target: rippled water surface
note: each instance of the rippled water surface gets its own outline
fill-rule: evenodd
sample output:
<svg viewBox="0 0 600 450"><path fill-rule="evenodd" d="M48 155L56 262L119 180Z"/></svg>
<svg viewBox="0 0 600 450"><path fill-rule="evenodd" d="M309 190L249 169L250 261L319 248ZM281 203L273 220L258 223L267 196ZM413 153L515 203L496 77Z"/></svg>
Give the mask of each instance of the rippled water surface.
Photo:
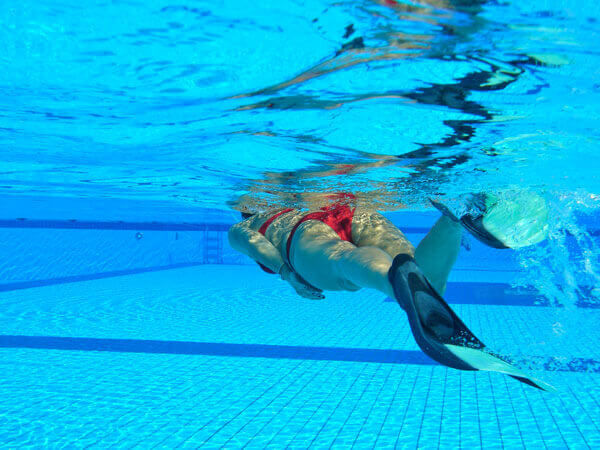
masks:
<svg viewBox="0 0 600 450"><path fill-rule="evenodd" d="M431 193L448 195L518 186L561 193L577 191L587 201L599 192L595 164L598 135L599 73L597 3L542 0L536 2L436 0L406 2L393 0L328 2L322 1L249 2L229 1L35 1L25 0L7 4L0 20L2 51L0 55L0 141L2 145L0 187L5 194L40 193L65 196L149 198L219 207L249 192L256 199L280 200L279 195L300 192L352 191L373 199L381 210L396 209L398 205L420 206Z"/></svg>
<svg viewBox="0 0 600 450"><path fill-rule="evenodd" d="M595 235L581 225L580 217L594 218L599 205L600 184L597 178L600 105L599 9L597 3L541 0L535 2L458 0L302 2L170 1L22 1L8 4L0 18L0 90L0 189L8 216L78 218L78 206L68 207L70 199L124 199L135 202L120 211L98 208L96 216L123 220L154 200L178 209L178 219L192 220L197 208L237 209L242 202L260 208L275 204L302 205L314 195L349 191L383 211L428 208L427 198L434 195L460 207L464 194L480 192L509 192L513 197L526 188L542 194L551 206L551 238L543 245L519 254L529 277L541 277L551 298L565 295L555 284L569 285L573 296L581 283L600 282ZM63 213L46 200L31 207L7 208L40 197L60 197ZM151 208L145 217L162 221L161 210Z"/></svg>

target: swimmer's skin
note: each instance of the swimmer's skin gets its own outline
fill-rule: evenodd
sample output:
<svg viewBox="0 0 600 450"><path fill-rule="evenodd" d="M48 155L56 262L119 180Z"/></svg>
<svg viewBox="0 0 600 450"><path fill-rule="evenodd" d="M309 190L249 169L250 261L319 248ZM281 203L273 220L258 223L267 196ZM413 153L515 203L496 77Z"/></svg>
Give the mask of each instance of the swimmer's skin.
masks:
<svg viewBox="0 0 600 450"><path fill-rule="evenodd" d="M277 218L268 228L265 237L257 231L261 225L278 211L270 211L255 215L231 227L229 231L229 241L232 247L275 272L292 285L299 295L316 300L323 297L321 291L354 291L364 288L373 288L394 299L393 288L388 278L388 272L395 256L402 254L413 256L431 284L441 296L444 292L448 276L459 252L462 232L461 226L444 215L439 219L416 249L390 221L375 211L357 207L352 222L352 241L357 245L342 240L334 230L324 223L316 220L308 220L300 225L294 235L290 253L291 267L285 261L287 239L292 228L308 211L292 211Z"/></svg>

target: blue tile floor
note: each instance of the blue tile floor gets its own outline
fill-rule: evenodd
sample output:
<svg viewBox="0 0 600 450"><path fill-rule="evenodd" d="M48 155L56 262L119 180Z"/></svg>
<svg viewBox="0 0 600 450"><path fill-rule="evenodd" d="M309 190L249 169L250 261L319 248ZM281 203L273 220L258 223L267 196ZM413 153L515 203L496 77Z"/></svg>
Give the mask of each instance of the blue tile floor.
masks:
<svg viewBox="0 0 600 450"><path fill-rule="evenodd" d="M438 366L421 353L413 340L401 309L378 292L330 293L323 302L297 298L289 287L251 266L201 266L0 292L0 443L8 447L106 447L307 448L389 448L523 448L592 448L600 446L600 349L598 345L600 309L554 308L533 303L461 301L478 283L454 285L455 310L479 337L493 349L513 356L525 370L557 387L557 394L543 393L499 374L462 372Z"/></svg>

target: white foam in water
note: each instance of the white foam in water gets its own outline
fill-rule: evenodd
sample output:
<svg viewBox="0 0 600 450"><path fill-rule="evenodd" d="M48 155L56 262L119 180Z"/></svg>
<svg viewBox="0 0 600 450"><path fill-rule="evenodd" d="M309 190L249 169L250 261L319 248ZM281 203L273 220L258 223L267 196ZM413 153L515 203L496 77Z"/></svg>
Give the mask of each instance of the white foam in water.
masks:
<svg viewBox="0 0 600 450"><path fill-rule="evenodd" d="M553 193L546 196L549 207L548 223L549 229L548 238L539 244L517 250L518 261L523 270L515 285L533 287L552 304L562 305L569 309L574 308L583 294L587 302L596 303L600 301L594 288L600 284L600 264L597 257L600 251L587 225L581 223L580 216L592 214L600 207L600 197L595 194L580 191L572 193Z"/></svg>

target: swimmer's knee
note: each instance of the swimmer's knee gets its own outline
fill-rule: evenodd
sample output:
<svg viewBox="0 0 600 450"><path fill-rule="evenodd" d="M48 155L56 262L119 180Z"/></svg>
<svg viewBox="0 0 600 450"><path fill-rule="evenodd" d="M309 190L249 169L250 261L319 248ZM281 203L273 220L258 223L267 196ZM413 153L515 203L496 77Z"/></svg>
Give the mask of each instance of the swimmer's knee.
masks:
<svg viewBox="0 0 600 450"><path fill-rule="evenodd" d="M380 261L380 260L372 263L372 269L376 271L387 275L388 272L391 266L391 261Z"/></svg>
<svg viewBox="0 0 600 450"><path fill-rule="evenodd" d="M364 246L362 247L357 247L354 251L361 256L368 260L373 264L377 266L381 265L385 265L390 266L392 262L392 257L383 250L377 247L373 246Z"/></svg>
<svg viewBox="0 0 600 450"><path fill-rule="evenodd" d="M340 276L345 278L347 275L344 271L345 261L349 262L357 269L369 272L375 272L386 276L392 263L392 258L384 251L376 247L356 247L347 253L345 258L338 260L335 265L338 273Z"/></svg>
<svg viewBox="0 0 600 450"><path fill-rule="evenodd" d="M348 280L342 280L340 284L342 285L344 291L345 290L353 292L357 291L361 289L361 287L356 285Z"/></svg>

